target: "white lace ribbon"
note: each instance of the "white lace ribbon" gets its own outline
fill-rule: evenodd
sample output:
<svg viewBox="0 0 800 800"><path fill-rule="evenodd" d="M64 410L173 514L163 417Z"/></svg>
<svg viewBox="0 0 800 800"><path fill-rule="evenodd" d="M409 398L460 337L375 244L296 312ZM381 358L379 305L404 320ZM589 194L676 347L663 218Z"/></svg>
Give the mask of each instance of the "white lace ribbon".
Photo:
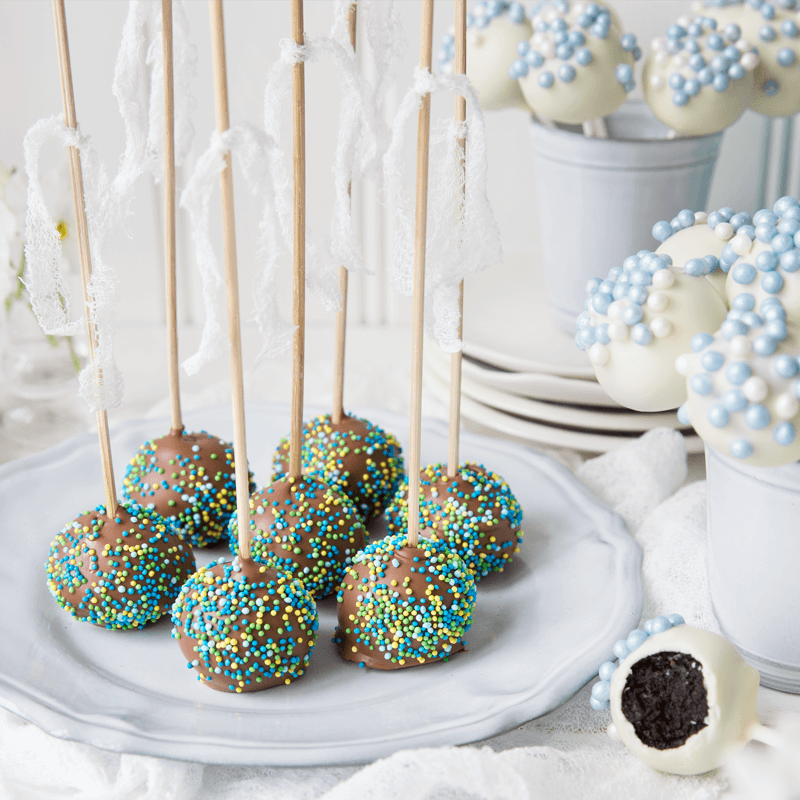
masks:
<svg viewBox="0 0 800 800"><path fill-rule="evenodd" d="M198 351L182 363L187 374L194 374L207 362L224 354L229 343L220 316L218 298L224 291L224 283L209 234L210 200L227 152L236 153L244 176L251 191L264 204L259 233L255 295L256 307L255 318L264 341L257 360L276 355L284 351L291 343L293 327L280 317L277 301L277 269L281 248L275 221L276 190L273 169L278 148L273 139L263 131L249 124L241 124L221 134L213 132L208 149L200 156L181 196L180 204L189 214L195 248L197 266L201 274L205 321Z"/></svg>
<svg viewBox="0 0 800 800"><path fill-rule="evenodd" d="M406 172L405 129L426 94L443 91L466 97L470 111L463 126L458 126L452 118L436 125L432 131L429 158L431 171L429 179L425 294L431 301L426 309L426 327L435 335L444 352L458 352L461 348L458 330L460 318L458 300L460 283L467 275L478 272L502 260L500 236L487 195L487 163L484 119L473 88L465 76L432 75L430 71L417 68L414 84L405 96L393 123L391 143L384 158L384 185L387 198L396 208L396 231L390 270L393 286L400 293L411 295L413 287L414 242L414 216L413 197ZM460 168L459 138L465 138L467 151L464 172Z"/></svg>

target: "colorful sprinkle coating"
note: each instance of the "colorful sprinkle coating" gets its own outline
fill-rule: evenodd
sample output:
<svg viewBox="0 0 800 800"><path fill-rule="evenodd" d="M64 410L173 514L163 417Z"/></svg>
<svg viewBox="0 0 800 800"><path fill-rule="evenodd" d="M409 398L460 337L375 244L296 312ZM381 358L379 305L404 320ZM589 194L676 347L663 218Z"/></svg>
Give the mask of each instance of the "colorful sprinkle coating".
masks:
<svg viewBox="0 0 800 800"><path fill-rule="evenodd" d="M493 571L502 571L519 549L518 544L521 538L522 508L504 480L481 465L465 463L459 466L458 475L453 478L447 477L447 466L438 463L425 467L420 474L420 495L419 524L429 537L446 541L450 547L465 563L477 580ZM408 507L408 482L406 478L385 515L390 532L399 532L407 529Z"/></svg>
<svg viewBox="0 0 800 800"><path fill-rule="evenodd" d="M106 516L104 506L99 504L94 511L87 511L61 530L51 545L46 568L48 587L60 607L68 611L74 618L112 629L138 628L167 614L185 579L195 570L195 560L190 546L162 517L151 511L119 506L113 520Z"/></svg>
<svg viewBox="0 0 800 800"><path fill-rule="evenodd" d="M198 680L213 689L239 693L259 690L290 682L304 674L317 636L318 618L315 604L301 582L282 571L248 562L226 563L221 559L195 572L184 585L172 608L173 635L188 660L187 667L198 672Z"/></svg>
<svg viewBox="0 0 800 800"><path fill-rule="evenodd" d="M133 507L152 509L162 515L194 546L202 547L216 543L223 537L230 518L236 509L236 488L233 449L231 445L203 431L194 433L172 430L166 436L145 442L128 466L123 479L123 499ZM250 492L256 488L250 472Z"/></svg>
<svg viewBox="0 0 800 800"><path fill-rule="evenodd" d="M324 482L348 495L366 524L381 514L394 495L404 475L401 447L396 438L368 420L346 415L339 424L332 423L330 415L326 414L313 418L304 424L302 462L304 472L318 477ZM283 438L273 458L274 481L284 478L288 463L289 438Z"/></svg>
<svg viewBox="0 0 800 800"><path fill-rule="evenodd" d="M445 659L465 646L464 636L471 626L476 594L474 579L462 560L443 542L421 538L417 548L409 547L405 533L387 537L372 544L357 554L337 595L339 624L333 642L338 644L344 658L372 668L391 669L414 666L436 660Z"/></svg>
<svg viewBox="0 0 800 800"><path fill-rule="evenodd" d="M289 478L274 483L250 496L251 530L251 555L253 560L289 572L292 576L301 580L313 597L320 598L332 594L338 587L353 557L366 543L366 530L355 508L346 495L327 485L317 478L306 475L300 478ZM238 522L235 514L228 523L231 551L238 554Z"/></svg>

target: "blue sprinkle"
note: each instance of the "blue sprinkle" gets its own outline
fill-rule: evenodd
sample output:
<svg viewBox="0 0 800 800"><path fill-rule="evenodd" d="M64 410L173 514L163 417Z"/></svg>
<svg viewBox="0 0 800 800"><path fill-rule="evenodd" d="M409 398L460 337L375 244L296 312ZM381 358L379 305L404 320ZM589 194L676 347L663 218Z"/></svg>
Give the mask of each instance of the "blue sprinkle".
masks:
<svg viewBox="0 0 800 800"><path fill-rule="evenodd" d="M747 459L753 452L753 446L747 441L743 439L737 439L730 443L730 452L733 457L740 459Z"/></svg>
<svg viewBox="0 0 800 800"><path fill-rule="evenodd" d="M752 264L746 263L739 263L731 271L732 280L741 285L749 285L757 278L757 270Z"/></svg>
<svg viewBox="0 0 800 800"><path fill-rule="evenodd" d="M796 431L795 427L792 423L787 421L776 426L773 435L774 440L781 446L789 446L794 442L796 435Z"/></svg>
<svg viewBox="0 0 800 800"><path fill-rule="evenodd" d="M723 428L727 426L729 421L729 417L728 412L723 405L712 405L708 411L708 420L715 428Z"/></svg>
<svg viewBox="0 0 800 800"><path fill-rule="evenodd" d="M771 418L770 414L766 407L760 404L751 404L744 413L745 421L749 427L755 430L760 430L766 427L770 424Z"/></svg>
<svg viewBox="0 0 800 800"><path fill-rule="evenodd" d="M691 389L696 393L703 396L710 394L713 388L713 385L709 375L705 373L698 373L691 378L690 383Z"/></svg>
<svg viewBox="0 0 800 800"><path fill-rule="evenodd" d="M725 409L730 412L737 412L742 411L748 406L748 402L742 391L738 389L732 389L724 393L722 403Z"/></svg>

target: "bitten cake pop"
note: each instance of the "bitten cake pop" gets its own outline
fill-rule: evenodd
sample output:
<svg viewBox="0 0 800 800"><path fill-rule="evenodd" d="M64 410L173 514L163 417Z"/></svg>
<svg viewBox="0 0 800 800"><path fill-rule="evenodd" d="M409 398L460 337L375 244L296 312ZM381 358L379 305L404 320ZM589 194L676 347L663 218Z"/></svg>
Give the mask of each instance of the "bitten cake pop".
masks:
<svg viewBox="0 0 800 800"><path fill-rule="evenodd" d="M489 2L477 2L467 17L468 34L467 39L467 50L468 76L479 96L481 107L486 110L495 110L510 107L528 108L517 80L509 75L508 68L518 56L517 44L531 36L532 29L521 3L494 0ZM455 36L450 32L443 37L439 57L440 71L445 74L452 74L455 51Z"/></svg>
<svg viewBox="0 0 800 800"><path fill-rule="evenodd" d="M252 494L249 501L252 559L259 563L272 565L301 580L315 599L327 596L335 591L354 556L366 544L366 532L362 521L354 506L345 495L312 475L288 477ZM238 552L237 524L235 516L230 523L230 545L233 552Z"/></svg>
<svg viewBox="0 0 800 800"><path fill-rule="evenodd" d="M474 580L463 561L443 542L420 538L416 546L409 546L406 535L400 534L375 542L359 553L347 573L337 596L339 625L334 639L345 659L376 669L394 669L413 666L447 658L465 647L464 637L471 625L476 595Z"/></svg>
<svg viewBox="0 0 800 800"><path fill-rule="evenodd" d="M679 614L648 620L643 630L637 629L613 648L621 663L605 662L600 669L601 681L592 688L593 707L610 707L612 722L608 732L623 742L633 754L655 769L682 775L695 775L717 768L751 739L760 738L763 728L758 721L756 708L759 674L754 668L746 664L734 646L721 636L685 625Z"/></svg>
<svg viewBox="0 0 800 800"><path fill-rule="evenodd" d="M742 294L752 295L759 306L766 299L772 297L779 299L786 312L788 321L792 324L800 324L800 226L800 203L794 198L786 196L778 200L772 210L762 209L753 216L754 227L737 234L736 241L732 240L730 248L726 249L721 257L721 262L728 274L726 288L728 299L731 304Z"/></svg>
<svg viewBox="0 0 800 800"><path fill-rule="evenodd" d="M526 101L536 114L545 119L568 124L578 124L610 114L620 106L635 86L633 65L641 54L634 35L621 33L613 24L610 11L597 3L581 5L581 13L575 15L570 4L565 1L532 18L533 34L529 41L521 43L518 48L519 58L509 67L509 75L518 78Z"/></svg>
<svg viewBox="0 0 800 800"><path fill-rule="evenodd" d="M419 525L430 538L446 542L452 551L460 557L477 580L493 571L502 571L519 549L518 545L521 538L522 508L504 480L481 465L465 463L460 465L456 476L448 477L446 465L432 464L420 471ZM405 532L408 522L408 484L405 480L386 513L388 527L393 532Z"/></svg>
<svg viewBox="0 0 800 800"><path fill-rule="evenodd" d="M108 516L103 505L86 512L62 529L52 543L46 569L48 587L59 605L77 619L112 629L138 628L158 619L168 612L183 583L195 568L195 560L190 546L157 513L118 506L113 517Z"/></svg>
<svg viewBox="0 0 800 800"><path fill-rule="evenodd" d="M711 284L701 276L697 276L671 268L667 256L659 256L647 250L626 259L622 267L611 269L607 280L593 279L587 284L587 310L578 317L576 344L587 351L599 382L611 397L626 407L642 411L660 411L676 408L686 399L685 383L674 370L675 359L689 349L689 343L704 320L710 329L716 329L725 318L726 306Z"/></svg>
<svg viewBox="0 0 800 800"><path fill-rule="evenodd" d="M723 267L720 260L725 247L741 229L747 233L752 225L752 217L746 213L735 213L733 209L726 207L709 214L684 210L669 222L664 219L653 226L653 236L663 243L655 251L657 255L668 255L672 260L672 265L691 275L704 275L712 284L722 299L727 301L725 286L727 278L727 266Z"/></svg>
<svg viewBox="0 0 800 800"><path fill-rule="evenodd" d="M368 420L346 414L338 423L332 422L330 414L324 414L306 422L303 427L302 463L304 472L313 475L349 497L365 524L381 514L394 495L404 475L401 446L396 438ZM280 480L286 475L289 458L289 438L283 438L273 458L274 480Z"/></svg>
<svg viewBox="0 0 800 800"><path fill-rule="evenodd" d="M645 63L642 79L646 99L656 117L673 130L682 135L707 135L726 128L738 119L749 105L753 94L754 71L759 62L758 55L734 25L718 31L716 21L708 17L696 17L691 20L686 17L669 27L666 37L654 39L652 51Z"/></svg>
<svg viewBox="0 0 800 800"><path fill-rule="evenodd" d="M220 560L200 569L182 587L172 609L173 635L190 667L199 672L198 679L214 690L242 693L289 683L302 675L307 667L316 639L318 620L315 604L301 582L280 570L237 558L231 563Z"/></svg>
<svg viewBox="0 0 800 800"><path fill-rule="evenodd" d="M172 430L168 435L144 443L127 468L123 480L123 498L138 508L152 509L168 520L192 545L200 547L215 543L225 534L231 516L236 510L236 487L232 446L204 432L194 433ZM255 489L251 473L251 491Z"/></svg>
<svg viewBox="0 0 800 800"><path fill-rule="evenodd" d="M735 298L732 309L717 334L699 333L691 340L692 352L679 358L675 365L687 382L688 399L678 415L692 425L707 444L723 454L756 466L778 466L796 461L800 458L800 440L797 436L800 413L800 343L787 330L785 312L777 299L766 299L758 308L752 295L742 294Z"/></svg>

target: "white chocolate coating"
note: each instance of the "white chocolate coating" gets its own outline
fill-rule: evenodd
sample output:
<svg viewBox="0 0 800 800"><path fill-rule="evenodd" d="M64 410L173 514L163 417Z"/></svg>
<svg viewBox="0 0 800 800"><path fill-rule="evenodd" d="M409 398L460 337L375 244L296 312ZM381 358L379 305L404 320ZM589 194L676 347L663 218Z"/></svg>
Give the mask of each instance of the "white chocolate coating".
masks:
<svg viewBox="0 0 800 800"><path fill-rule="evenodd" d="M800 342L780 325L780 317L771 320L752 320L765 323L750 327L743 322L750 316L733 310L722 328L703 346L679 359L677 368L686 378L688 399L683 412L707 445L725 455L755 466L780 466L800 460L800 437L795 434L800 424L800 370L797 359L800 354ZM783 336L782 341L770 336L771 331ZM774 341L765 351L763 346L770 338Z"/></svg>
<svg viewBox="0 0 800 800"><path fill-rule="evenodd" d="M641 411L661 411L677 408L686 398L685 381L674 369L675 359L689 348L692 337L704 324L716 329L725 317L726 306L711 284L702 276L695 277L671 268L661 268L652 273L652 284L645 287L647 297L644 303L632 303L629 297L621 297L610 304L604 314L599 312L606 303L590 295L588 312L579 319L577 341L584 337L583 344L588 351L598 381L612 398L626 407ZM593 328L595 342L583 331L582 327ZM635 325L628 324L640 314L641 318Z"/></svg>
<svg viewBox="0 0 800 800"><path fill-rule="evenodd" d="M721 636L684 625L680 625L652 636L620 663L610 681L610 710L613 723L620 738L632 753L654 769L681 775L695 775L717 768L746 743L748 727L758 722L756 708L759 674L754 668L746 664L732 644ZM709 711L705 727L691 736L679 747L662 750L648 746L639 740L632 725L624 715L621 708L623 691L632 666L641 659L660 652L677 652L689 655L701 664Z"/></svg>
<svg viewBox="0 0 800 800"><path fill-rule="evenodd" d="M682 135L707 135L726 128L738 119L750 104L753 96L754 72L759 60L749 47L743 51L739 47L744 42L713 28L702 18L696 18L687 28L672 26L686 31L686 35L658 38L653 43L653 48L645 64L642 79L646 99L656 117L666 125Z"/></svg>

